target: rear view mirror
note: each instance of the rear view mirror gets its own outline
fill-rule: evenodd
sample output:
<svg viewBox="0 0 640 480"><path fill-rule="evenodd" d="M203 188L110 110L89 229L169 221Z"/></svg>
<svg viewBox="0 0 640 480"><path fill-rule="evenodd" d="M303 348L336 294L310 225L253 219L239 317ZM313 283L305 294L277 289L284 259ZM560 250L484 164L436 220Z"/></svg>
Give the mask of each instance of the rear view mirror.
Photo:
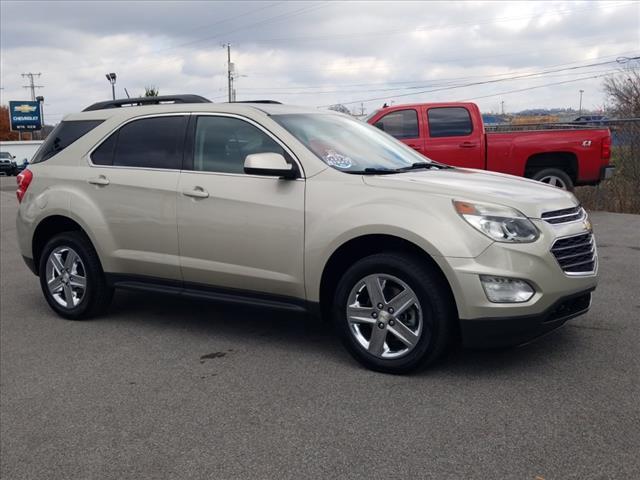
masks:
<svg viewBox="0 0 640 480"><path fill-rule="evenodd" d="M292 165L286 161L282 155L277 153L258 153L256 154L251 154L246 156L244 164L244 170L247 174L271 176L275 176L290 179L296 178L296 173Z"/></svg>

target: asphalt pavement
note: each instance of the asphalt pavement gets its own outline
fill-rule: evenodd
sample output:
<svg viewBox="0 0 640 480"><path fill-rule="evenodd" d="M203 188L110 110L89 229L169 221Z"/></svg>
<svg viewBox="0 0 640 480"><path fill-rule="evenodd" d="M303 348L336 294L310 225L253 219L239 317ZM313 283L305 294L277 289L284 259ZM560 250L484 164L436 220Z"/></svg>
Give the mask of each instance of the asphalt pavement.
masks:
<svg viewBox="0 0 640 480"><path fill-rule="evenodd" d="M108 315L91 321L73 322L56 317L43 299L37 280L22 263L16 244L14 178L0 178L0 478L5 479L340 479L640 479L640 216L596 212L591 215L599 245L601 279L590 312L536 343L515 349L481 351L457 350L435 368L408 376L386 375L365 370L349 357L327 326L307 316L140 293L118 292Z"/></svg>

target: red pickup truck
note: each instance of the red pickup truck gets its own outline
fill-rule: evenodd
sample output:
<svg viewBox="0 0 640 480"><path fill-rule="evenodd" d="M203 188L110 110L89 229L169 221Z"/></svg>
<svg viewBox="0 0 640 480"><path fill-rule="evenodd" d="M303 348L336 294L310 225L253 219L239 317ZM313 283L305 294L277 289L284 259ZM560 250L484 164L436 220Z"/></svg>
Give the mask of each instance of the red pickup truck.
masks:
<svg viewBox="0 0 640 480"><path fill-rule="evenodd" d="M524 127L511 126L511 130L486 133L481 114L476 104L455 102L399 105L382 108L368 117L367 122L383 130L431 159L454 166L495 171L534 179L570 190L577 185L594 185L613 174L614 167L610 165L611 149L611 134L607 128L579 127L568 125L555 125L551 128L535 129L541 127Z"/></svg>

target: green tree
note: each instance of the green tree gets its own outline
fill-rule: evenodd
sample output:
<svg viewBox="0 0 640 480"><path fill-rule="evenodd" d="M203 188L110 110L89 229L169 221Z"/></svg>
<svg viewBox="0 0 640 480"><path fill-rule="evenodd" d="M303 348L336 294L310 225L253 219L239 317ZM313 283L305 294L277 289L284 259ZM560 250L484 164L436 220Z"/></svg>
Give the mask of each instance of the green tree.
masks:
<svg viewBox="0 0 640 480"><path fill-rule="evenodd" d="M144 97L155 97L159 95L159 89L155 86L145 86L145 90Z"/></svg>

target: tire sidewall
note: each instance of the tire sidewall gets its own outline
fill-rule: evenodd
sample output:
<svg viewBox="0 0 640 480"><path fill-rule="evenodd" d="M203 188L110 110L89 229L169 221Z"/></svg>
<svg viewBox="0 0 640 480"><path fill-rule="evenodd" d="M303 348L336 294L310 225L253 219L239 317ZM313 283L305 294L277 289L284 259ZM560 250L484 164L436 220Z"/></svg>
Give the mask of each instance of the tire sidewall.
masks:
<svg viewBox="0 0 640 480"><path fill-rule="evenodd" d="M374 370L391 373L405 373L414 369L430 357L440 334L442 313L436 293L427 289L415 268L407 268L408 259L393 255L374 255L358 262L346 271L337 286L332 307L332 316L335 326L338 330L346 347L353 356L368 367ZM351 331L346 312L346 308L350 292L356 283L366 276L372 274L387 274L395 276L405 282L417 295L420 303L423 324L421 337L414 349L399 359L381 359L370 354L358 343Z"/></svg>
<svg viewBox="0 0 640 480"><path fill-rule="evenodd" d="M95 294L95 285L97 285L97 275L99 275L91 265L87 247L78 235L67 233L52 238L45 246L42 252L39 264L40 282L43 293L46 300L52 309L62 316L69 319L79 319L83 317L90 308L94 300ZM86 289L83 297L79 304L72 309L67 309L60 306L55 300L48 289L47 282L46 268L47 262L52 251L59 247L68 247L72 249L79 255L84 267L86 282Z"/></svg>

